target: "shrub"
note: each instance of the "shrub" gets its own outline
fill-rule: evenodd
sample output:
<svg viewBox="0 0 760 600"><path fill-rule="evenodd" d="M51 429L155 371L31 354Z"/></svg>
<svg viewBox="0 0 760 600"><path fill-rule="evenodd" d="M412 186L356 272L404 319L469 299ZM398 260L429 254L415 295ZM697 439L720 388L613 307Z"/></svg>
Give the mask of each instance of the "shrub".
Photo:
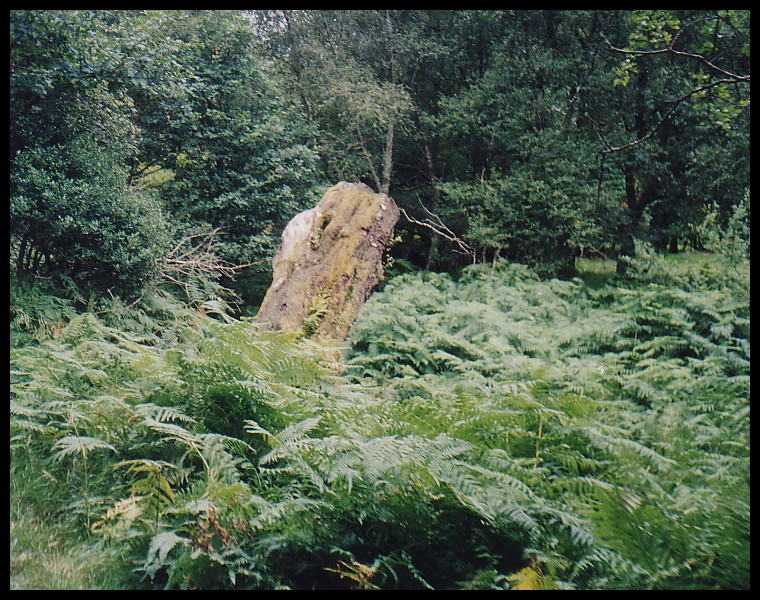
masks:
<svg viewBox="0 0 760 600"><path fill-rule="evenodd" d="M11 232L19 245L16 262L18 271L23 274L72 278L83 287L103 291L113 288L123 295L134 293L157 271L159 258L167 251L169 241L167 224L154 198L146 193L130 192L125 188L126 172L108 153L86 138L80 138L71 144L26 150L17 154L14 173L15 193L11 200Z"/></svg>

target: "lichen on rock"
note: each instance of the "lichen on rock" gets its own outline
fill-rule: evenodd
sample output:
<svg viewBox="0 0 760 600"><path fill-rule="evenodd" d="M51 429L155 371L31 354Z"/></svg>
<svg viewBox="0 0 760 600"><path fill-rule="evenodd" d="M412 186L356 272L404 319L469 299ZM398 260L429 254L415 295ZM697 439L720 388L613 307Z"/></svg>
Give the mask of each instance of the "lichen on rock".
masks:
<svg viewBox="0 0 760 600"><path fill-rule="evenodd" d="M366 184L342 182L326 191L318 206L294 216L283 231L281 244L273 260L273 280L256 317L262 328L266 329L308 333L319 339L341 341L345 339L363 304L383 278L383 254L393 237L393 230L399 217L399 210L392 198L383 193L377 194Z"/></svg>

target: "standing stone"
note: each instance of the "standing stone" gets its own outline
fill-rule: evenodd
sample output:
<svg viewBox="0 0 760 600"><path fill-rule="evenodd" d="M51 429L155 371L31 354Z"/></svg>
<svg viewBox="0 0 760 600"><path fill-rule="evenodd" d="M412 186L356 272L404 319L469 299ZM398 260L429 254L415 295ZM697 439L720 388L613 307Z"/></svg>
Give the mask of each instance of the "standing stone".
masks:
<svg viewBox="0 0 760 600"><path fill-rule="evenodd" d="M264 329L306 333L320 339L344 341L363 304L383 278L383 254L393 237L393 229L399 218L399 210L392 198L382 193L378 194L365 184L342 182L327 190L317 207L298 214L287 225L282 235L282 241L273 261L273 281L260 307L257 320Z"/></svg>

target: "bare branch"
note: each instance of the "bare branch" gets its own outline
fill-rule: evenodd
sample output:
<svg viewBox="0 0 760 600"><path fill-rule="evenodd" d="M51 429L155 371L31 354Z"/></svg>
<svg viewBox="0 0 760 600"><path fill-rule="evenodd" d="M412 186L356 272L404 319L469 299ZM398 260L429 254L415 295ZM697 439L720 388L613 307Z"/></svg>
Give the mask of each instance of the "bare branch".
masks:
<svg viewBox="0 0 760 600"><path fill-rule="evenodd" d="M713 63L704 56L699 54L677 50L673 47L679 36L678 33L667 47L649 50L628 50L623 48L619 48L613 45L603 33L600 35L610 50L617 53L629 55L643 56L665 54L669 54L696 59L723 76L737 83L745 82L750 84L750 75L741 75L732 73L719 67Z"/></svg>
<svg viewBox="0 0 760 600"><path fill-rule="evenodd" d="M750 74L743 75L734 73L720 67L701 54L677 50L675 46L684 30L694 25L697 21L688 24L678 31L666 47L644 50L635 50L616 47L603 33L599 34L610 51L620 54L638 56L648 56L666 54L697 60L723 77L707 84L695 87L690 90L680 97L669 102L670 105L662 117L646 134L628 143L618 146L614 146L605 140L601 133L597 123L592 120L597 136L605 147L602 153L611 153L630 148L642 143L652 137L673 113L679 105L694 95L720 85L750 84Z"/></svg>
<svg viewBox="0 0 760 600"><path fill-rule="evenodd" d="M252 265L249 264L237 265L231 264L221 258L216 251L218 240L219 229L215 229L211 232L189 235L181 239L173 249L161 261L160 275L165 281L178 285L188 297L192 298L191 291L194 283L205 281L218 282L221 278L233 281L240 270Z"/></svg>
<svg viewBox="0 0 760 600"><path fill-rule="evenodd" d="M400 211L409 222L428 229L432 231L437 235L455 244L454 251L470 257L475 264L476 260L476 250L459 237L449 228L443 223L439 216L428 210L420 200L420 204L427 216L423 221L410 217L404 209L400 207Z"/></svg>
<svg viewBox="0 0 760 600"><path fill-rule="evenodd" d="M596 123L594 124L598 137L602 140L606 147L602 152L609 153L620 151L637 145L649 139L663 124L679 105L693 95L722 84L733 84L742 83L743 81L732 79L719 79L705 85L694 88L679 98L673 100L671 105L660 120L643 136L631 142L618 146L612 146L604 140L597 128ZM747 83L749 80L749 76L747 76Z"/></svg>

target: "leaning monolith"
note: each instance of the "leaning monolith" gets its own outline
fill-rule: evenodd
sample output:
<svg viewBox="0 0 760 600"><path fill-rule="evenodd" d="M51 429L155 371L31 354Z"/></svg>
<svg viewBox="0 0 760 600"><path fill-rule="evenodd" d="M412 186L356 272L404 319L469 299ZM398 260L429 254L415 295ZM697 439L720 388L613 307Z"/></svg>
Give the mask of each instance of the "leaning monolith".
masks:
<svg viewBox="0 0 760 600"><path fill-rule="evenodd" d="M342 182L328 190L316 207L298 214L290 221L283 232L281 245L273 260L273 280L257 315L257 320L264 329L304 333L319 339L341 341L345 339L363 304L383 278L383 255L393 237L393 229L399 218L399 210L392 198L382 193L378 194L365 184Z"/></svg>

